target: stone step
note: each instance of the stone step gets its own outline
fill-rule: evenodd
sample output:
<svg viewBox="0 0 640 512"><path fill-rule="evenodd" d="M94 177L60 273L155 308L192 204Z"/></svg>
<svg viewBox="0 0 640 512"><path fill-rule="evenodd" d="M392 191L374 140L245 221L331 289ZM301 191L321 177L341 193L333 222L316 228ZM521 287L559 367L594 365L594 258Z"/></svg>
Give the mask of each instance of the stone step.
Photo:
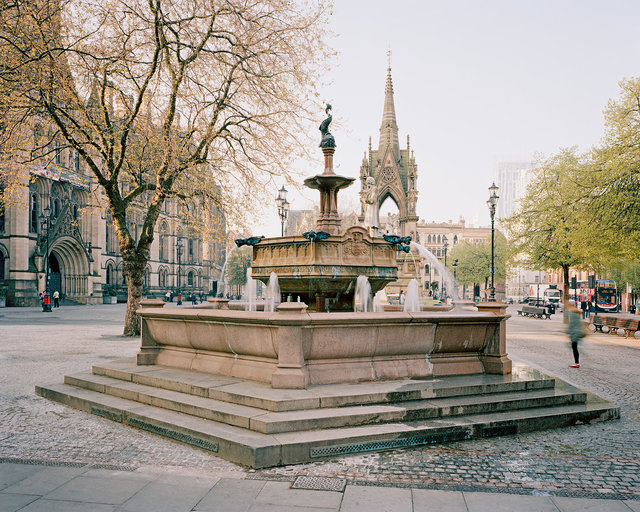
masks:
<svg viewBox="0 0 640 512"><path fill-rule="evenodd" d="M290 389L272 389L269 384L198 372L157 366L138 366L134 359L125 359L92 367L94 374L164 389L276 412L384 403L489 393L522 391L536 389L549 389L554 387L555 379L527 367L516 365L511 375L470 375L419 380L407 379L350 384L334 384L310 387L304 390Z"/></svg>
<svg viewBox="0 0 640 512"><path fill-rule="evenodd" d="M450 417L437 419L401 422L276 434L265 434L238 427L113 396L64 384L37 386L36 393L41 396L87 412L172 439L208 450L225 459L254 468L305 462L345 454L387 449L526 432L619 418L619 408L589 393L585 403Z"/></svg>
<svg viewBox="0 0 640 512"><path fill-rule="evenodd" d="M154 387L85 372L64 377L64 383L70 385L158 407L268 434L343 427L390 422L408 421L536 407L544 407L584 402L586 394L574 389L561 390L547 389L482 394L366 405L275 412Z"/></svg>

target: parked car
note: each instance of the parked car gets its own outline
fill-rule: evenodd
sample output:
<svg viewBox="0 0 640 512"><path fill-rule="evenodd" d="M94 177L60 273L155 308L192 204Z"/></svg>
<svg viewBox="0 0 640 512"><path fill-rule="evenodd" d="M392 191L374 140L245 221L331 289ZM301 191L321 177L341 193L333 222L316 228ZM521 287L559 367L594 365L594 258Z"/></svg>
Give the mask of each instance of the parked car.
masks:
<svg viewBox="0 0 640 512"><path fill-rule="evenodd" d="M512 304L514 303L514 299L511 297L507 297L504 301L504 303L508 304Z"/></svg>

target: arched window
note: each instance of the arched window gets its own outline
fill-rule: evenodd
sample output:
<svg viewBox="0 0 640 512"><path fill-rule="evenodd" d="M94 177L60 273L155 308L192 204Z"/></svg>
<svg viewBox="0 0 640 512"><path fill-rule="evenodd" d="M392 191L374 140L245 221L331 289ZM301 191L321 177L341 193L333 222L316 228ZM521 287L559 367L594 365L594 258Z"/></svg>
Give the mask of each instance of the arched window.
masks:
<svg viewBox="0 0 640 512"><path fill-rule="evenodd" d="M60 143L57 138L56 138L54 142L55 154L55 163L57 164L61 164L62 158L61 156Z"/></svg>
<svg viewBox="0 0 640 512"><path fill-rule="evenodd" d="M0 281L3 281L5 278L5 259L4 255L0 250Z"/></svg>
<svg viewBox="0 0 640 512"><path fill-rule="evenodd" d="M77 220L78 216L78 207L75 203L73 206L73 219L76 220Z"/></svg>
<svg viewBox="0 0 640 512"><path fill-rule="evenodd" d="M188 240L188 261L193 263L194 259L194 241L191 237Z"/></svg>
<svg viewBox="0 0 640 512"><path fill-rule="evenodd" d="M113 264L109 263L106 268L106 284L113 284L114 279L114 275Z"/></svg>
<svg viewBox="0 0 640 512"><path fill-rule="evenodd" d="M437 237L437 243L441 243L441 237L439 234Z"/></svg>
<svg viewBox="0 0 640 512"><path fill-rule="evenodd" d="M143 285L144 287L148 287L150 286L151 278L151 272L149 267L148 266L145 270L144 275L144 280Z"/></svg>
<svg viewBox="0 0 640 512"><path fill-rule="evenodd" d="M75 172L80 172L80 156L78 152L75 152L74 161L74 166Z"/></svg>
<svg viewBox="0 0 640 512"><path fill-rule="evenodd" d="M38 201L36 193L32 193L30 197L30 229L29 227L30 232L35 233L38 231Z"/></svg>
<svg viewBox="0 0 640 512"><path fill-rule="evenodd" d="M53 202L53 206L52 210L53 214L53 218L57 218L60 212L60 203L58 199L54 199Z"/></svg>
<svg viewBox="0 0 640 512"><path fill-rule="evenodd" d="M164 288L167 286L167 273L166 269L161 269L159 272L159 287Z"/></svg>
<svg viewBox="0 0 640 512"><path fill-rule="evenodd" d="M159 236L159 259L162 261L167 261L169 256L168 243L168 231L167 224L163 223L161 226Z"/></svg>
<svg viewBox="0 0 640 512"><path fill-rule="evenodd" d="M431 241L431 235L429 234L428 236L427 243L431 243L432 239Z"/></svg>
<svg viewBox="0 0 640 512"><path fill-rule="evenodd" d="M187 276L187 282L188 286L193 286L194 276L193 272L190 271Z"/></svg>

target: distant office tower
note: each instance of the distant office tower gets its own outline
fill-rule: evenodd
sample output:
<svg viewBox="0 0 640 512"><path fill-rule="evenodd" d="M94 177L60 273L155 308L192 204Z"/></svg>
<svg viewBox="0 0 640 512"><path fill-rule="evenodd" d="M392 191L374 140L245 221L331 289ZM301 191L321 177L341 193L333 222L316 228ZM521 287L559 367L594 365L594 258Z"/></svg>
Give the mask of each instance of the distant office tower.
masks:
<svg viewBox="0 0 640 512"><path fill-rule="evenodd" d="M518 202L526 193L527 186L533 175L534 163L530 161L509 161L503 160L496 163L494 171L494 176L495 182L499 189L498 194L500 197L497 208L497 218L506 218L513 214L518 208Z"/></svg>

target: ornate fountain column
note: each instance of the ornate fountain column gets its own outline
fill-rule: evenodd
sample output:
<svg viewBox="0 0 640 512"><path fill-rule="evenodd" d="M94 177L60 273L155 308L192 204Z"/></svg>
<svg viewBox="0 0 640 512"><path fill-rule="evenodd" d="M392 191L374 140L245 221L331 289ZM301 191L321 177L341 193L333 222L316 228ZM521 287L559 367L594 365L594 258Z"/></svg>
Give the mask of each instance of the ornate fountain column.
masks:
<svg viewBox="0 0 640 512"><path fill-rule="evenodd" d="M340 221L338 211L337 197L340 189L350 186L355 179L347 177L336 175L333 169L333 157L335 150L335 140L333 136L328 130L332 117L329 113L331 109L331 105L327 105L326 111L328 116L319 127L322 134L322 139L320 144L324 157L324 169L323 173L306 179L304 183L307 187L319 190L320 194L320 212L317 222L316 230L320 231L324 231L332 235L338 235L340 232Z"/></svg>

